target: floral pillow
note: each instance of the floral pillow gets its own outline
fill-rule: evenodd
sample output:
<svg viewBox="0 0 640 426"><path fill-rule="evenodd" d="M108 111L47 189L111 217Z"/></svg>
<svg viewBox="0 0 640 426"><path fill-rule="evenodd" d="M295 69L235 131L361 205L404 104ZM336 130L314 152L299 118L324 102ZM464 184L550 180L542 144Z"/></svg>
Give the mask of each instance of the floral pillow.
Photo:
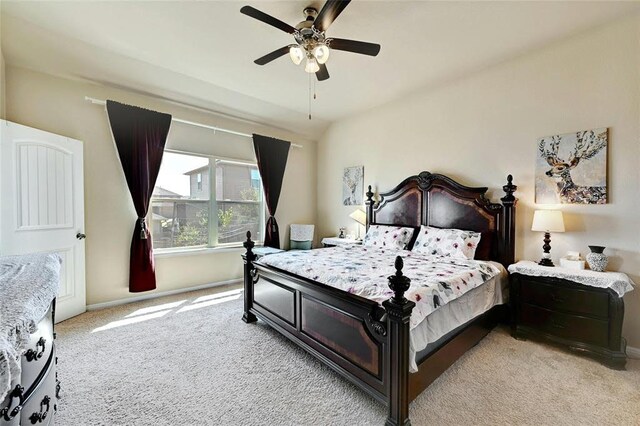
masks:
<svg viewBox="0 0 640 426"><path fill-rule="evenodd" d="M363 241L363 246L369 246L401 250L405 249L408 245L413 235L414 229L409 227L403 227L380 225L370 225L369 229Z"/></svg>
<svg viewBox="0 0 640 426"><path fill-rule="evenodd" d="M476 249L481 239L481 234L477 232L454 229L443 229L422 225L412 250L419 253L469 259L474 259Z"/></svg>

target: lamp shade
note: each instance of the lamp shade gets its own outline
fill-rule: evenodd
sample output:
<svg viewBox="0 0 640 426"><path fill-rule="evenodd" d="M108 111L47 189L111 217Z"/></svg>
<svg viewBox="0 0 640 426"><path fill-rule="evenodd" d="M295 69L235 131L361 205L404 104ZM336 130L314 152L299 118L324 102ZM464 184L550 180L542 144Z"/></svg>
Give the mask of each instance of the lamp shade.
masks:
<svg viewBox="0 0 640 426"><path fill-rule="evenodd" d="M565 230L562 212L558 210L535 210L531 231L552 232L565 232Z"/></svg>
<svg viewBox="0 0 640 426"><path fill-rule="evenodd" d="M363 210L357 209L348 216L357 222L362 225L366 225L366 214Z"/></svg>

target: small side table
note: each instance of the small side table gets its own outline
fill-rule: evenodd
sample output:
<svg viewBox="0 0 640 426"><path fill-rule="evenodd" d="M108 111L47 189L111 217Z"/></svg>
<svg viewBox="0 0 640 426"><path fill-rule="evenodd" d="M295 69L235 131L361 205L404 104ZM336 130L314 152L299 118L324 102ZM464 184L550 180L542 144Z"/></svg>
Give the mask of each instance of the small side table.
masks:
<svg viewBox="0 0 640 426"><path fill-rule="evenodd" d="M256 255L256 259L259 259L264 256L277 253L284 252L285 250L273 248L271 247L266 247L262 246L264 247L258 247L253 249L253 253Z"/></svg>
<svg viewBox="0 0 640 426"><path fill-rule="evenodd" d="M362 240L351 239L347 238L331 237L326 237L322 239L323 247L332 247L344 245L362 245Z"/></svg>
<svg viewBox="0 0 640 426"><path fill-rule="evenodd" d="M621 294L613 288L626 278L632 290L631 282L626 275L618 273L600 273L592 271L584 271L576 272L567 268L539 267L532 262L520 262L509 267L510 275L510 300L512 337L523 340L530 338L556 344L595 358L613 369L624 369L626 364L626 340L621 336L624 313L624 303Z"/></svg>

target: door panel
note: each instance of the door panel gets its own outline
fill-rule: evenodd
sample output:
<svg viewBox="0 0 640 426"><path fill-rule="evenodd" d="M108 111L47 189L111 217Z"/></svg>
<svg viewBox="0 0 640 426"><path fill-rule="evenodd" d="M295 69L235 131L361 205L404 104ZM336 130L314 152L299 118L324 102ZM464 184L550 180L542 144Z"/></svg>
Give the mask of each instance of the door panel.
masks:
<svg viewBox="0 0 640 426"><path fill-rule="evenodd" d="M73 216L73 153L59 148L53 145L35 141L16 142L17 188L18 230L31 230L51 228L72 228L74 223Z"/></svg>
<svg viewBox="0 0 640 426"><path fill-rule="evenodd" d="M63 260L60 287L57 300L56 318L58 322L86 311L85 290L85 242L76 238L76 233L84 233L83 158L83 145L79 141L6 121L0 121L0 254L4 255L40 252L54 252L59 254Z"/></svg>

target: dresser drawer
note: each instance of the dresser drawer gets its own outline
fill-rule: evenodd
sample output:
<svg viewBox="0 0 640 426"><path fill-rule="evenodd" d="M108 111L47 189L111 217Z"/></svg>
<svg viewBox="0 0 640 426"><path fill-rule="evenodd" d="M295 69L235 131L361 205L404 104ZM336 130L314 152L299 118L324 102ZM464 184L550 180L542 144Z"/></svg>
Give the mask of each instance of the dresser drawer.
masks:
<svg viewBox="0 0 640 426"><path fill-rule="evenodd" d="M609 326L607 321L566 314L535 306L523 303L520 307L518 320L520 324L536 328L546 333L571 340L600 346L604 347L608 346L609 335L608 330Z"/></svg>
<svg viewBox="0 0 640 426"><path fill-rule="evenodd" d="M26 347L26 351L23 354L21 360L22 371L21 376L21 384L27 391L34 383L38 376L45 366L50 356L53 345L53 333L52 310L52 305L42 320L38 323L37 330L30 336L30 340Z"/></svg>
<svg viewBox="0 0 640 426"><path fill-rule="evenodd" d="M54 414L57 409L56 384L55 351L53 351L45 364L44 376L30 391L26 396L26 400L21 411L21 425L25 426L33 424L47 426L53 420Z"/></svg>
<svg viewBox="0 0 640 426"><path fill-rule="evenodd" d="M521 282L520 297L522 302L535 305L553 310L557 310L600 317L606 319L609 314L609 295L603 292L564 287L560 284L556 285L543 283L525 278L522 278Z"/></svg>
<svg viewBox="0 0 640 426"><path fill-rule="evenodd" d="M11 384L7 395L4 401L0 401L0 426L20 426L20 408L21 402L24 396L25 389L20 386L19 382L16 378Z"/></svg>

